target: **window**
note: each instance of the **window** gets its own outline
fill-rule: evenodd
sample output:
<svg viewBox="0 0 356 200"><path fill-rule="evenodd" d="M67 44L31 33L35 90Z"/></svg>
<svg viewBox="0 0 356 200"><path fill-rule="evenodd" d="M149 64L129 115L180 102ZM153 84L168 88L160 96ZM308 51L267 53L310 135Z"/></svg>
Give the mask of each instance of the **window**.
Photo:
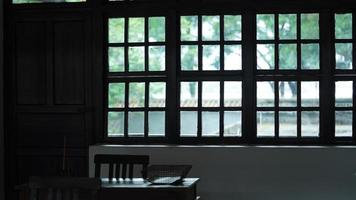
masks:
<svg viewBox="0 0 356 200"><path fill-rule="evenodd" d="M353 65L354 55L353 13L344 13L296 12L225 13L214 10L213 12L177 12L172 16L144 16L108 17L107 67L107 139L142 139L158 138L167 143L249 143L272 144L315 144L352 143L354 139L354 108L355 69ZM327 23L327 16L333 15L335 23ZM165 29L168 23L173 29ZM327 57L334 53L335 57Z"/></svg>
<svg viewBox="0 0 356 200"><path fill-rule="evenodd" d="M141 137L145 138L150 137L164 137L166 132L166 50L165 17L160 16L154 17L130 17L108 18L108 67L107 71L108 88L107 125L108 137L121 137L130 138Z"/></svg>

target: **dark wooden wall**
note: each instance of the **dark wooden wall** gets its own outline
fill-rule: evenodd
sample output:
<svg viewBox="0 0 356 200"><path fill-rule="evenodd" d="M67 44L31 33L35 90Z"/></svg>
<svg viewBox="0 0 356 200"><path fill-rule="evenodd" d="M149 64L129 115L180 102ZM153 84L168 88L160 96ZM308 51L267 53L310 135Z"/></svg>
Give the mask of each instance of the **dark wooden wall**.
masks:
<svg viewBox="0 0 356 200"><path fill-rule="evenodd" d="M8 58L11 66L8 73L12 74L7 81L9 81L9 116L11 124L7 133L7 158L8 192L16 184L26 182L29 175L60 175L63 167L63 154L64 139L66 144L66 168L72 176L88 176L88 147L92 142L92 116L93 118L91 83L92 68L91 61L91 16L86 12L82 10L61 12L51 11L39 11L11 13L9 28L9 36L11 53ZM11 191L7 197L13 198Z"/></svg>
<svg viewBox="0 0 356 200"><path fill-rule="evenodd" d="M0 199L5 199L4 192L4 134L4 120L3 116L4 112L3 101L3 93L4 95L3 88L3 71L4 67L3 62L3 32L4 28L3 23L4 12L3 5L3 1L0 1Z"/></svg>

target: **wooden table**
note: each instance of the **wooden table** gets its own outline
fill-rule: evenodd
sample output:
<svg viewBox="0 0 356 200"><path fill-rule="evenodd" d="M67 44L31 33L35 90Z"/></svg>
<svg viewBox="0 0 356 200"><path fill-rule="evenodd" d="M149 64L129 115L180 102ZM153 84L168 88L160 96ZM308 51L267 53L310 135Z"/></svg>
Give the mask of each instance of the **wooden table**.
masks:
<svg viewBox="0 0 356 200"><path fill-rule="evenodd" d="M102 185L100 193L100 200L194 200L198 199L196 189L199 178L185 178L183 183L179 185L153 185L146 181L140 178L135 178L131 180L126 179L125 181L121 179L117 182L116 180L111 182L107 179L102 179Z"/></svg>

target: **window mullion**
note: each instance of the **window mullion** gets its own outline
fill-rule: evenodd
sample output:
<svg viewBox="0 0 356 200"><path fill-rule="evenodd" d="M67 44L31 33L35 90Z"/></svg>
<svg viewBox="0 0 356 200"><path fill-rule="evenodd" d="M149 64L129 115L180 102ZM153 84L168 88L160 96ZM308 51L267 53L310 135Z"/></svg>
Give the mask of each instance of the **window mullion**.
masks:
<svg viewBox="0 0 356 200"><path fill-rule="evenodd" d="M242 140L250 144L256 143L257 134L256 123L256 85L255 80L254 73L256 66L256 14L252 12L250 13L245 13L242 17L242 61L243 71L242 94L242 118L243 116L242 125Z"/></svg>
<svg viewBox="0 0 356 200"><path fill-rule="evenodd" d="M321 75L320 92L320 109L321 107L320 116L320 137L322 143L330 143L333 141L334 127L334 112L332 108L334 107L334 100L333 69L334 68L333 63L334 54L333 51L333 42L334 18L332 13L328 12L321 12L319 21L320 27L320 57Z"/></svg>

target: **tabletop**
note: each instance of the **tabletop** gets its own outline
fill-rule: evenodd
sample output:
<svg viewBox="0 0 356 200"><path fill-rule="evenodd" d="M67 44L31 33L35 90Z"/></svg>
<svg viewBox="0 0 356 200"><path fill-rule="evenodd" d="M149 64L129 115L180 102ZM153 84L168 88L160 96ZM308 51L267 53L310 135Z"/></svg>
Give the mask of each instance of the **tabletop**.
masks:
<svg viewBox="0 0 356 200"><path fill-rule="evenodd" d="M119 180L114 179L110 182L108 178L102 178L101 181L102 181L101 186L103 188L153 188L168 188L166 189L173 188L189 188L195 186L196 184L199 180L199 178L185 178L183 182L181 184L171 185L166 184L164 185L156 185L152 184L146 180L141 178L125 179L125 180L120 178Z"/></svg>

